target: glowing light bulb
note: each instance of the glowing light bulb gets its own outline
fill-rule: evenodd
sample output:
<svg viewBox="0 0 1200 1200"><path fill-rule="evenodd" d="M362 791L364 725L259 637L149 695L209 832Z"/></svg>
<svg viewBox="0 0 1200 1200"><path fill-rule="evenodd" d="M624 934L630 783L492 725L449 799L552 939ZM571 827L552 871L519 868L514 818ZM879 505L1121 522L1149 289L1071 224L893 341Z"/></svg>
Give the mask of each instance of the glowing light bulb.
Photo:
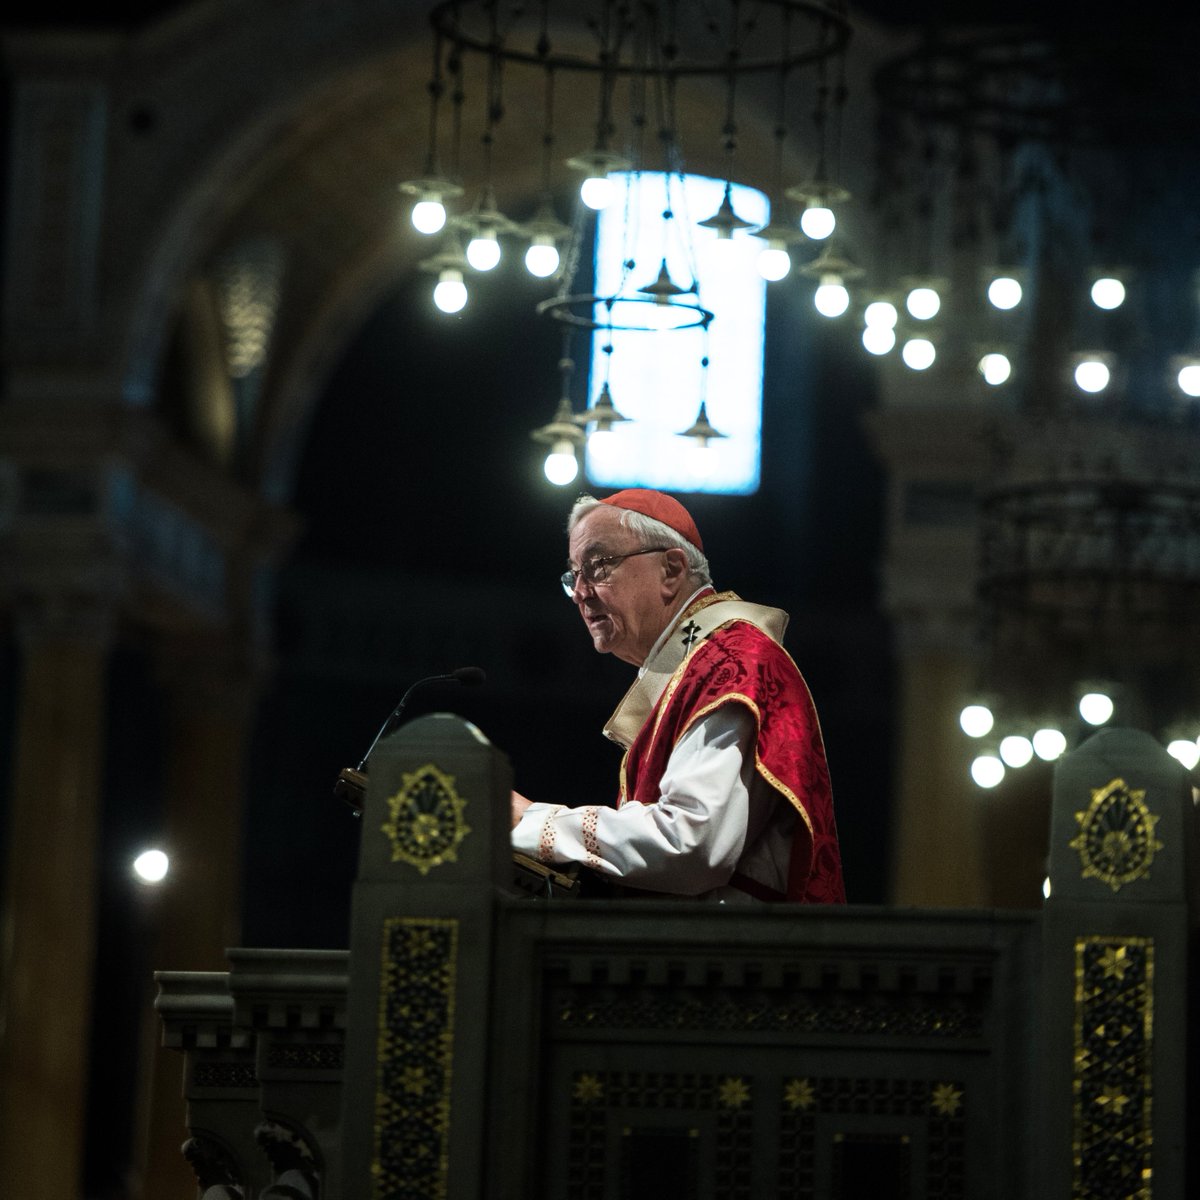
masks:
<svg viewBox="0 0 1200 1200"><path fill-rule="evenodd" d="M1126 297L1126 290L1124 284L1119 279L1111 277L1098 278L1093 284L1090 293L1093 303L1098 307L1105 310L1114 310L1122 305Z"/></svg>
<svg viewBox="0 0 1200 1200"><path fill-rule="evenodd" d="M814 294L814 305L819 313L829 318L835 318L845 313L849 306L850 300L849 292L841 281L835 277L827 277L817 288Z"/></svg>
<svg viewBox="0 0 1200 1200"><path fill-rule="evenodd" d="M1033 734L1032 741L1033 748L1038 757L1044 761L1053 761L1059 758L1065 752L1067 745L1067 739L1059 729L1052 727L1044 727L1039 729Z"/></svg>
<svg viewBox="0 0 1200 1200"><path fill-rule="evenodd" d="M485 272L493 269L501 260L501 248L494 231L488 230L479 233L471 239L466 248L466 259L475 270Z"/></svg>
<svg viewBox="0 0 1200 1200"><path fill-rule="evenodd" d="M587 445L589 454L593 456L594 462L606 470L611 468L615 461L619 449L617 432L611 428L606 429L594 429L588 434Z"/></svg>
<svg viewBox="0 0 1200 1200"><path fill-rule="evenodd" d="M1014 278L1003 276L992 280L987 289L987 295L990 303L996 308L1002 310L1010 310L1016 307L1021 301L1023 293L1020 283Z"/></svg>
<svg viewBox="0 0 1200 1200"><path fill-rule="evenodd" d="M1107 365L1102 361L1094 359L1081 361L1076 367L1074 374L1075 382L1080 389L1091 394L1098 394L1106 389L1111 379L1111 374Z"/></svg>
<svg viewBox="0 0 1200 1200"><path fill-rule="evenodd" d="M551 276L559 268L560 256L553 239L540 235L534 238L525 255L525 262L527 270L536 277L543 278Z"/></svg>
<svg viewBox="0 0 1200 1200"><path fill-rule="evenodd" d="M1190 771L1200 762L1200 746L1192 739L1177 739L1170 742L1166 748L1168 753Z"/></svg>
<svg viewBox="0 0 1200 1200"><path fill-rule="evenodd" d="M911 316L919 320L928 320L937 315L941 306L941 300L937 291L930 287L922 286L911 289L906 299L906 307Z"/></svg>
<svg viewBox="0 0 1200 1200"><path fill-rule="evenodd" d="M914 338L905 342L901 351L903 360L907 366L914 370L924 370L931 366L936 358L936 349L931 341L921 338Z"/></svg>
<svg viewBox="0 0 1200 1200"><path fill-rule="evenodd" d="M441 273L433 294L434 303L443 313L452 314L461 311L467 303L468 293L460 270L448 269Z"/></svg>
<svg viewBox="0 0 1200 1200"><path fill-rule="evenodd" d="M970 767L970 772L973 780L980 788L991 789L999 785L1005 775L1005 767L1001 760L994 755L981 755L973 760Z"/></svg>
<svg viewBox="0 0 1200 1200"><path fill-rule="evenodd" d="M1200 364L1187 364L1179 370L1177 378L1178 385L1185 394L1192 398L1200 397Z"/></svg>
<svg viewBox="0 0 1200 1200"><path fill-rule="evenodd" d="M1096 726L1104 724L1112 717L1114 710L1114 703L1110 696L1102 692L1090 692L1083 695L1078 702L1078 710L1082 719L1089 724Z"/></svg>
<svg viewBox="0 0 1200 1200"><path fill-rule="evenodd" d="M1009 735L1000 740L999 753L1001 758L1006 765L1013 768L1019 768L1025 766L1032 760L1034 753L1031 740L1027 737L1020 735Z"/></svg>
<svg viewBox="0 0 1200 1200"><path fill-rule="evenodd" d="M545 475L550 482L558 486L564 486L572 482L578 474L578 463L573 444L564 440L553 444L552 449L545 459L544 468Z"/></svg>
<svg viewBox="0 0 1200 1200"><path fill-rule="evenodd" d="M968 704L962 710L959 717L960 726L965 734L973 738L980 738L990 732L994 724L994 717L990 709L984 704Z"/></svg>
<svg viewBox="0 0 1200 1200"><path fill-rule="evenodd" d="M890 329L894 329L898 321L898 311L893 303L886 301L874 301L866 306L864 313L864 321L867 327L882 327Z"/></svg>
<svg viewBox="0 0 1200 1200"><path fill-rule="evenodd" d="M693 477L700 481L707 479L715 464L716 453L713 447L707 442L703 443L693 438L692 443L687 450L688 464Z"/></svg>
<svg viewBox="0 0 1200 1200"><path fill-rule="evenodd" d="M589 208L595 211L599 211L607 208L614 198L616 189L612 180L603 175L585 177L580 188L580 196L583 203Z"/></svg>
<svg viewBox="0 0 1200 1200"><path fill-rule="evenodd" d="M896 342L896 335L894 329L881 325L867 325L862 334L862 342L865 349L872 354L879 356L889 353L894 347Z"/></svg>
<svg viewBox="0 0 1200 1200"><path fill-rule="evenodd" d="M832 210L822 205L817 205L810 207L806 207L800 217L800 227L807 237L813 240L824 240L831 236L836 227L836 216Z"/></svg>
<svg viewBox="0 0 1200 1200"><path fill-rule="evenodd" d="M419 232L426 235L431 235L440 231L446 223L446 210L440 199L434 198L425 198L414 204L411 214L411 221L414 228Z"/></svg>
<svg viewBox="0 0 1200 1200"><path fill-rule="evenodd" d="M167 876L169 869L169 857L160 849L149 849L139 854L132 863L132 869L136 878L142 883L150 885L161 883Z"/></svg>
<svg viewBox="0 0 1200 1200"><path fill-rule="evenodd" d="M777 245L768 245L759 254L757 260L757 266L760 276L768 282L778 282L787 276L791 268L791 259L785 247Z"/></svg>
<svg viewBox="0 0 1200 1200"><path fill-rule="evenodd" d="M999 386L1008 380L1011 375L1011 362L1003 353L988 353L981 358L978 365L978 369L985 382L992 386Z"/></svg>

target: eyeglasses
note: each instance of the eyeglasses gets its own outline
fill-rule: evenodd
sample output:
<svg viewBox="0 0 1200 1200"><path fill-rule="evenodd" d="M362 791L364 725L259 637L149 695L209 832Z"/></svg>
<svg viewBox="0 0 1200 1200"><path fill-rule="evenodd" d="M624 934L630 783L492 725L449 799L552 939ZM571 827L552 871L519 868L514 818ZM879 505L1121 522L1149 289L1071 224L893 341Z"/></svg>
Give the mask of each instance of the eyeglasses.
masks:
<svg viewBox="0 0 1200 1200"><path fill-rule="evenodd" d="M560 578L564 591L569 598L573 598L575 589L579 580L590 586L606 583L613 567L628 558L650 553L663 552L670 547L650 547L615 556L595 557L584 562L578 571L569 569L562 574Z"/></svg>

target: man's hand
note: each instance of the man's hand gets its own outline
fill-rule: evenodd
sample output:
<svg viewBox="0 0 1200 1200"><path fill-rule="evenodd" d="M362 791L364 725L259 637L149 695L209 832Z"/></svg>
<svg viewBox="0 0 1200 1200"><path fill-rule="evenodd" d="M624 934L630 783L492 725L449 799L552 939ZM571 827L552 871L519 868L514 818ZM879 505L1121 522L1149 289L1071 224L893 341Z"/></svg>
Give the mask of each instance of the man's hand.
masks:
<svg viewBox="0 0 1200 1200"><path fill-rule="evenodd" d="M512 828L515 828L520 821L525 811L530 806L531 801L519 793L514 790L511 795Z"/></svg>

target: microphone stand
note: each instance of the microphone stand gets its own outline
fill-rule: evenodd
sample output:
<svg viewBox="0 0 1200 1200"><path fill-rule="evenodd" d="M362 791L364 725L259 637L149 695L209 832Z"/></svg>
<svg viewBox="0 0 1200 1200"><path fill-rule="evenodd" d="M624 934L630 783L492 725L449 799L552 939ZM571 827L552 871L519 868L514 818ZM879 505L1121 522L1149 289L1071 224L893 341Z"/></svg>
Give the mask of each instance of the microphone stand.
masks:
<svg viewBox="0 0 1200 1200"><path fill-rule="evenodd" d="M356 768L343 768L339 773L333 789L334 796L348 805L356 816L361 816L364 808L368 783L367 766L371 755L382 736L395 726L413 694L429 685L442 682L454 682L470 686L478 686L486 680L485 672L479 667L463 667L446 674L427 677L419 680L409 687L382 725Z"/></svg>

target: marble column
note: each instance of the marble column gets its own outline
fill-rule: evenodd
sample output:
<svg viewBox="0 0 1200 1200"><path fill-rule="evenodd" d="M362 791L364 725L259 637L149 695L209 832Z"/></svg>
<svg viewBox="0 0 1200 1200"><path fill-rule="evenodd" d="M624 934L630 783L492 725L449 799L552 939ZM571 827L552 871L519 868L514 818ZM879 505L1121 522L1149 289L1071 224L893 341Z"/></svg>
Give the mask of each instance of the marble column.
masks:
<svg viewBox="0 0 1200 1200"><path fill-rule="evenodd" d="M226 970L226 949L240 943L241 901L241 848L247 743L259 692L259 667L220 638L172 639L160 655L160 676L167 692L169 711L163 843L171 860L170 872L157 906L152 965L157 970ZM148 1197L189 1194L196 1184L179 1148L187 1133L179 1055L159 1045L159 1021L151 1007L153 991L147 980L141 1080L134 1161L142 1165L139 1193Z"/></svg>
<svg viewBox="0 0 1200 1200"><path fill-rule="evenodd" d="M67 603L45 602L19 630L22 651L0 953L0 1195L30 1200L58 1200L79 1194L82 1173L96 905L97 848L104 732L106 668L112 626L110 607L100 600Z"/></svg>

